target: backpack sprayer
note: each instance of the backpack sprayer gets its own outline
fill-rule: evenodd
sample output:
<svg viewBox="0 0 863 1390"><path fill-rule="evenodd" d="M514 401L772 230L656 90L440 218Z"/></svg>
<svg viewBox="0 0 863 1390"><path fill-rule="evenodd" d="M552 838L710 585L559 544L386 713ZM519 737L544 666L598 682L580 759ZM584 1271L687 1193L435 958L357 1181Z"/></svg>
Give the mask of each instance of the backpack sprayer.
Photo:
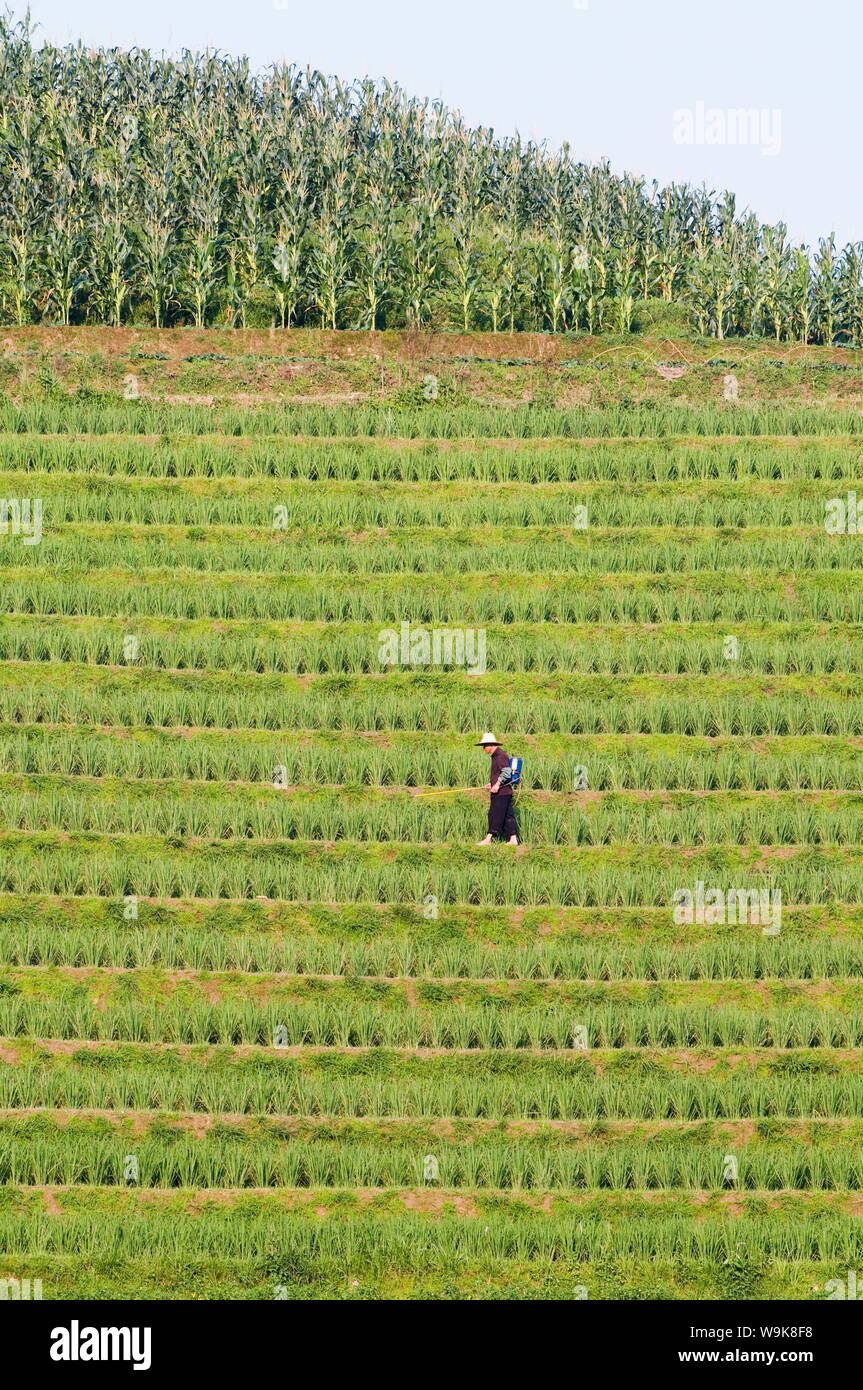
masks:
<svg viewBox="0 0 863 1390"><path fill-rule="evenodd" d="M508 767L503 769L499 779L502 784L509 783L514 790L520 787L523 762L522 758L518 757L511 757Z"/></svg>

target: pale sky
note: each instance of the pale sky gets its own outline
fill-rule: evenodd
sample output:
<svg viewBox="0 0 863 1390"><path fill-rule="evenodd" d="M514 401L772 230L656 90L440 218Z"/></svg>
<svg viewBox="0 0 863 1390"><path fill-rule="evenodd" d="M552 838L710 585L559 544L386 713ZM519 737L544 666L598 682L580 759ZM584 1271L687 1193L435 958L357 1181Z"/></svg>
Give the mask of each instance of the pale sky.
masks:
<svg viewBox="0 0 863 1390"><path fill-rule="evenodd" d="M127 5L101 0L30 0L38 36L59 43L81 39L87 46L141 46L157 51L210 48L249 56L256 68L282 59L343 77L386 76L417 96L439 97L473 123L558 144L568 141L577 157L590 161L607 155L617 173L626 169L664 183L674 179L737 192L739 209L749 206L765 221L785 220L793 237L812 243L833 229L840 245L863 238L863 181L860 176L859 56L863 39L863 7L858 0L721 0L532 0L436 0L432 5L400 0L242 0L155 0ZM730 143L726 112L739 108L758 109L762 128L755 143ZM675 141L675 112L692 112L695 143ZM23 15L25 4L10 0L14 15Z"/></svg>

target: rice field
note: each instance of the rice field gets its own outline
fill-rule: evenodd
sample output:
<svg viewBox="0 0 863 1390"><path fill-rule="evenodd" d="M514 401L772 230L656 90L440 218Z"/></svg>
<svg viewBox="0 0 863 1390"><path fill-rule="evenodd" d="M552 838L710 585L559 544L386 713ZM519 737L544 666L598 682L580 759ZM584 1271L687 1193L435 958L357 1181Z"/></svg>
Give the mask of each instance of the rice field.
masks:
<svg viewBox="0 0 863 1390"><path fill-rule="evenodd" d="M736 405L720 400L726 362L706 358L661 400L625 360L604 361L602 402L523 398L541 377L534 338L515 339L506 385L472 365L471 392L422 400L423 374L451 370L440 346L354 333L348 370L378 384L351 404L332 399L333 335L303 329L268 337L184 331L16 330L6 339L0 402L0 1132L2 1275L42 1278L45 1298L234 1299L821 1299L826 1282L863 1263L863 585L863 539L824 522L838 499L851 515L863 486L855 352L807 348L807 363L771 377L766 359ZM489 726L525 764L517 805L523 845L484 847L487 765L474 741ZM256 399L254 382L300 350L311 371L302 398ZM434 659L382 657L382 632L462 633ZM570 364L593 374L591 340L573 340ZM126 373L141 373L141 395L123 396Z"/></svg>

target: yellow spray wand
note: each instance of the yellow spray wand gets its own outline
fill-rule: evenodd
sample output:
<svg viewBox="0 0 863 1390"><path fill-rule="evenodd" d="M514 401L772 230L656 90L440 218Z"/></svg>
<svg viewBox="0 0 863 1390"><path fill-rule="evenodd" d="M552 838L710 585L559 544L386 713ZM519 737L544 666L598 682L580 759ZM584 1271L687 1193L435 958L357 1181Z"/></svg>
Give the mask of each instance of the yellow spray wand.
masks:
<svg viewBox="0 0 863 1390"><path fill-rule="evenodd" d="M428 791L418 793L414 799L422 799L434 796L461 794L469 794L472 792L487 792L488 788L457 788L435 789ZM514 799L517 797L520 787L515 787L513 793Z"/></svg>
<svg viewBox="0 0 863 1390"><path fill-rule="evenodd" d="M458 794L481 789L449 788L444 789L435 789L428 791L418 793L414 799L421 799L433 796Z"/></svg>

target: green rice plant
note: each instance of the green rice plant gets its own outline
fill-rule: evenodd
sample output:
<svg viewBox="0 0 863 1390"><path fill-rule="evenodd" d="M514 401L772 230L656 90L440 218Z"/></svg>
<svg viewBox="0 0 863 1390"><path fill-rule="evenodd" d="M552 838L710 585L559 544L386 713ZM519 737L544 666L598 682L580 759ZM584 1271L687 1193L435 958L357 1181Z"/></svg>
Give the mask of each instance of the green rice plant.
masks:
<svg viewBox="0 0 863 1390"><path fill-rule="evenodd" d="M714 628L702 624L660 625L638 629L630 626L515 624L485 628L487 670L547 674L559 672L611 675L663 675L728 674L724 643L733 636L739 644L738 671L769 675L851 673L861 669L857 626L836 624L829 628L785 623L727 632L720 642ZM351 623L266 624L244 620L220 621L138 618L134 622L138 655L135 659L150 668L297 674L381 674L380 629ZM130 620L13 614L0 621L0 661L114 665L125 665L124 640L133 628Z"/></svg>
<svg viewBox="0 0 863 1390"><path fill-rule="evenodd" d="M85 987L60 989L40 998L39 981L19 994L0 992L0 1035L10 1038L37 1037L81 1040L270 1046L360 1048L426 1048L459 1050L578 1049L583 1037L590 1047L625 1049L658 1047L853 1048L863 1047L863 1016L853 992L846 1006L840 991L820 1009L807 1003L805 992L790 990L791 1002L781 1007L781 986L761 1009L742 998L737 1006L701 1002L695 985L684 986L693 1002L646 1003L624 996L622 986L584 990L565 1005L552 996L543 1006L520 1005L504 993L492 993L451 1003L443 1002L412 1009L393 985L366 983L365 987L309 988L301 1003L286 990L282 997L266 996L253 1003L229 994L210 1004L202 991L186 988L171 990L162 1004L139 995L138 981L121 982L129 987L97 999ZM313 992L323 994L319 1003L308 999ZM619 1003L603 998L616 993Z"/></svg>
<svg viewBox="0 0 863 1390"><path fill-rule="evenodd" d="M182 1220L195 1194L183 1190L141 1202L139 1194L84 1188L72 1209L53 1219L28 1207L26 1201L10 1202L0 1219L0 1236L9 1255L75 1253L84 1261L108 1250L114 1255L221 1256L260 1260L261 1251L278 1251L274 1259L312 1262L349 1272L359 1268L377 1271L384 1267L449 1270L461 1263L496 1258L528 1260L603 1260L623 1256L684 1258L720 1264L742 1251L761 1258L842 1261L840 1268L855 1267L863 1248L858 1224L848 1210L845 1194L821 1195L819 1213L810 1212L807 1195L786 1198L783 1212L763 1210L758 1197L742 1198L740 1216L721 1209L706 1216L698 1211L698 1198L668 1200L629 1194L626 1201L588 1192L583 1199L559 1200L554 1216L532 1214L526 1198L492 1196L476 1205L486 1221L413 1213L361 1215L344 1203L341 1218L312 1224L300 1204L290 1204L290 1194L237 1195L235 1200L199 1214L195 1221Z"/></svg>
<svg viewBox="0 0 863 1390"><path fill-rule="evenodd" d="M824 529L824 507L814 503L807 524L798 528L750 526L724 529L662 525L626 528L591 525L588 531L567 527L474 527L455 532L452 527L408 527L355 534L329 528L274 529L272 515L259 531L250 527L64 526L60 535L49 527L36 554L23 548L17 557L19 569L62 570L70 577L107 571L106 582L131 572L152 571L156 584L165 571L182 571L187 585L198 574L236 575L248 582L262 576L321 575L333 580L340 576L445 575L450 577L505 573L523 582L531 575L601 574L606 585L616 576L692 575L696 578L728 572L733 578L749 570L853 574L863 563L854 537L827 535Z"/></svg>
<svg viewBox="0 0 863 1390"><path fill-rule="evenodd" d="M400 466L447 472L446 481L411 479L392 481L377 477L374 490L365 486L366 477L283 478L286 459L297 469L327 459L325 469L341 460L353 470L383 469L394 452L377 446L295 444L285 440L268 471L256 446L240 450L225 438L209 443L210 473L187 473L198 446L183 440L172 447L173 477L153 475L153 457L169 465L160 445L128 441L110 451L98 439L84 443L33 438L26 447L18 436L3 436L4 457L20 466L3 468L4 486L13 496L35 491L43 500L49 535L57 540L85 527L92 542L107 528L177 528L196 528L198 541L212 546L249 539L277 541L293 531L300 540L319 529L329 539L355 540L356 533L381 528L398 537L404 528L444 528L457 532L470 528L552 528L573 539L574 507L586 504L592 531L626 528L780 529L812 531L823 522L827 494L861 490L856 472L838 473L840 457L830 444L805 446L809 478L709 476L728 472L728 451L704 446L695 451L676 441L669 447L618 445L616 469L607 446L569 447L568 464L575 477L568 482L537 482L515 476L495 483L476 476L477 469L492 469L505 453L508 471L518 473L538 459L535 446L521 458L517 451L475 444L445 451L431 445L432 469L427 446L408 448L394 456ZM756 446L759 464L772 454L775 475L802 449L786 443ZM644 473L645 458L670 470L668 479L632 480ZM543 468L561 460L561 446L546 443L540 456ZM222 470L232 456L255 474L238 476ZM130 472L97 471L115 464L118 452L129 459ZM697 458L711 460L702 477L689 476ZM276 506L284 529L273 532ZM585 477L588 468L606 475ZM459 481L459 467L470 477Z"/></svg>
<svg viewBox="0 0 863 1390"><path fill-rule="evenodd" d="M807 736L860 737L863 732L863 704L855 693L853 679L836 675L819 677L776 676L765 693L762 678L751 676L626 677L521 675L507 681L507 695L499 694L494 674L469 676L461 672L397 673L374 679L361 676L290 677L214 672L162 672L130 667L62 666L54 673L14 664L5 665L0 693L0 720L8 724L88 724L132 727L295 730L326 730L331 734L388 732L463 733L485 721L477 716L487 707L515 740L522 734L639 734L718 737ZM572 768L559 769L571 786Z"/></svg>
<svg viewBox="0 0 863 1390"><path fill-rule="evenodd" d="M297 498L328 498L327 484L376 482L375 490L364 489L372 505L394 484L445 484L447 500L454 484L525 484L511 493L522 509L534 507L544 485L565 483L611 483L614 496L624 495L627 486L641 496L645 486L668 484L665 503L670 509L680 483L720 484L746 503L747 524L754 524L756 501L749 501L753 484L771 491L789 481L815 488L815 514L822 519L824 498L853 488L857 472L849 455L854 439L831 434L770 439L747 438L745 450L736 439L623 437L610 441L510 439L492 445L466 435L444 445L431 438L400 439L397 450L364 437L323 438L247 437L243 430L218 433L210 411L206 417L210 428L200 436L178 429L176 407L164 421L165 430L156 436L131 429L104 439L98 410L90 413L95 429L82 439L73 430L0 430L4 462L9 473L56 475L65 489L68 475L103 496L111 481L130 479L138 492L148 485L175 491L187 478L209 491L242 479L238 505L250 506L248 487L265 486L271 496L278 479L309 485ZM279 489L272 501L287 507L286 520L291 522L291 490ZM301 524L308 525L315 512L304 509L298 514ZM269 506L259 522L271 528L274 514ZM660 516L655 524L671 524L672 511ZM383 419L395 430L397 417L390 411ZM568 503L564 524L572 522L572 506ZM438 524L446 524L450 513L443 511Z"/></svg>
<svg viewBox="0 0 863 1390"><path fill-rule="evenodd" d="M284 767L288 786L470 787L477 778L476 751L453 740L440 740L432 747L426 733L402 730L342 739L336 731L310 732L280 729L276 740L268 730L242 729L125 727L122 731L83 724L0 724L0 768L4 773L133 779L186 778L201 782L271 782L275 765ZM749 737L742 735L540 735L517 732L517 745L529 765L530 788L570 793L576 766L588 768L589 788L599 791L860 791L863 787L863 756L855 740L834 735Z"/></svg>
<svg viewBox="0 0 863 1390"><path fill-rule="evenodd" d="M256 784L170 779L128 781L82 777L0 775L4 828L25 831L55 830L222 839L435 843L468 843L482 820L486 797L480 792L440 800L430 793L352 788L305 789ZM570 793L521 793L518 804L523 838L532 845L601 846L614 844L705 845L857 845L863 837L863 801L859 793L717 793L650 793L603 792L587 802Z"/></svg>
<svg viewBox="0 0 863 1390"><path fill-rule="evenodd" d="M122 921L123 904L114 904L114 921L106 925L60 929L50 922L35 926L5 925L6 914L0 908L0 963L5 966L48 966L149 968L270 974L412 978L593 981L800 980L851 979L863 974L863 942L858 938L797 939L784 929L780 940L763 941L755 927L749 939L732 936L696 944L588 943L568 940L558 944L496 945L457 938L430 939L420 930L408 937L379 937L359 942L308 936L292 938L266 931L249 934L201 928L189 930L147 928Z"/></svg>
<svg viewBox="0 0 863 1390"><path fill-rule="evenodd" d="M341 1128L328 1140L271 1131L266 1138L248 1135L235 1126L214 1126L199 1138L190 1138L184 1127L151 1126L136 1134L112 1133L102 1120L73 1120L60 1125L48 1116L0 1120L0 1176L5 1185L42 1185L126 1187L129 1152L137 1159L137 1185L153 1188L255 1189L270 1188L407 1188L423 1182L423 1157L431 1145L436 1151L438 1181L442 1188L587 1191L719 1191L733 1186L737 1192L770 1191L848 1192L861 1186L860 1149L844 1141L829 1149L800 1143L737 1143L738 1175L732 1185L724 1175L723 1142L688 1142L685 1135L663 1148L624 1135L598 1144L583 1140L562 1142L553 1134L526 1142L511 1134L506 1141L474 1134L469 1142L445 1142L430 1132L408 1144L397 1135L383 1143L370 1125L352 1133Z"/></svg>
<svg viewBox="0 0 863 1390"><path fill-rule="evenodd" d="M783 622L861 623L863 607L854 571L843 568L807 572L791 591L782 571L763 571L760 587L752 589L748 570L695 571L690 574L613 573L550 573L540 587L528 571L509 576L507 586L489 583L484 573L421 575L411 579L404 574L311 578L240 571L213 576L161 568L137 574L130 568L102 572L96 585L87 569L70 570L62 579L32 563L3 571L1 592L8 612L81 617L228 620L396 625L408 621L413 627L446 624L460 626L526 623L656 624L728 622L747 625Z"/></svg>
<svg viewBox="0 0 863 1390"><path fill-rule="evenodd" d="M180 1050L137 1043L86 1045L71 1053L40 1048L32 1062L26 1043L5 1044L7 1055L21 1048L23 1060L0 1071L0 1106L4 1109L69 1109L169 1111L285 1116L462 1118L490 1120L519 1119L614 1121L792 1120L863 1116L863 1091L857 1054L809 1050L700 1053L698 1072L692 1072L690 1050L601 1053L509 1051L425 1054L362 1049L345 1051L307 1049L234 1053L226 1047Z"/></svg>
<svg viewBox="0 0 863 1390"><path fill-rule="evenodd" d="M486 438L511 440L536 438L620 440L630 438L662 439L679 436L689 439L794 436L808 439L824 436L857 438L863 429L857 410L794 405L772 400L759 405L695 404L631 404L563 409L541 405L443 407L434 410L390 404L314 405L205 406L123 399L122 392L100 391L94 399L33 397L0 400L0 433L60 435L219 435L258 438L273 436L306 436L312 438L356 438L441 439Z"/></svg>
<svg viewBox="0 0 863 1390"><path fill-rule="evenodd" d="M364 844L282 841L164 840L140 836L0 831L0 892L61 895L252 899L258 897L315 902L355 901L420 903L433 888L439 901L494 905L625 906L672 906L674 893L687 883L724 881L729 886L781 890L784 902L806 904L857 900L863 873L857 848L828 846L687 848L611 846L531 849L518 856L438 845Z"/></svg>

